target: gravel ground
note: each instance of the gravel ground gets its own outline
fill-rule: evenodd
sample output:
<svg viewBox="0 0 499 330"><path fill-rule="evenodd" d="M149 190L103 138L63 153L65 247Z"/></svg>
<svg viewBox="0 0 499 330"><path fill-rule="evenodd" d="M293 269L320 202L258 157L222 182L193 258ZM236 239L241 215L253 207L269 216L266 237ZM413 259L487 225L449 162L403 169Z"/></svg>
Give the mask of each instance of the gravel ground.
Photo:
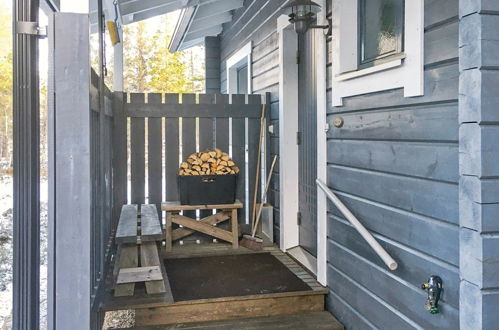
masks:
<svg viewBox="0 0 499 330"><path fill-rule="evenodd" d="M13 186L11 177L0 177L0 330L6 330L11 328L12 294L12 230ZM40 295L40 329L46 329L47 303L47 215L48 185L47 181L43 181L40 188L41 202L40 208L41 232L41 238Z"/></svg>
<svg viewBox="0 0 499 330"><path fill-rule="evenodd" d="M135 324L135 312L132 310L128 310L124 311L107 312L105 318L104 322L103 329L126 328L133 327Z"/></svg>

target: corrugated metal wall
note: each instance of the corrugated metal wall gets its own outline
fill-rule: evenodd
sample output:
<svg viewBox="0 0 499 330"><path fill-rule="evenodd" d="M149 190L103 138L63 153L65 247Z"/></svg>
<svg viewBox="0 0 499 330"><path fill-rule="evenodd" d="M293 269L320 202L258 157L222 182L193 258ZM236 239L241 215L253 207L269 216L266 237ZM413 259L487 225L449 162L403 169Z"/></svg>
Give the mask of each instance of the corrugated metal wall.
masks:
<svg viewBox="0 0 499 330"><path fill-rule="evenodd" d="M402 90L394 90L344 99L344 107L334 109L331 105L331 88L327 92L329 124L340 113L346 124L341 130L331 129L328 135L328 184L375 235L383 246L399 261L399 270L390 273L357 233L335 209L330 209L328 221L328 284L331 290L328 300L328 308L349 328L382 328L389 329L426 328L457 329L459 325L458 314L459 303L458 134L458 0L425 0L425 97L404 98ZM253 93L271 92L272 122L274 129L271 152L278 155L278 74L278 36L276 29L277 10L288 1L269 1L247 0L244 7L235 12L233 22L225 26L221 39L221 77L222 93L226 90L225 60L248 41L253 41ZM446 290L443 295L442 314L432 316L424 309L425 293L418 287L432 274L441 275ZM271 192L271 203L279 205L278 168ZM327 67L329 87L331 76L331 53ZM278 219L275 231L279 237ZM328 50L332 48L328 38ZM280 209L276 209L276 220Z"/></svg>

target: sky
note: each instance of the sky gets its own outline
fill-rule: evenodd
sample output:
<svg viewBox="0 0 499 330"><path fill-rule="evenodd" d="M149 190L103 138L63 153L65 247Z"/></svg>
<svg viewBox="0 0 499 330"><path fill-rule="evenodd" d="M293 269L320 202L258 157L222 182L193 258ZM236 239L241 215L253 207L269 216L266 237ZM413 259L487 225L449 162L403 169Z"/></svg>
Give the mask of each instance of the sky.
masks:
<svg viewBox="0 0 499 330"><path fill-rule="evenodd" d="M85 13L88 13L88 7L89 9L88 1L76 0L78 1L72 0L62 0L60 1L61 5L61 12Z"/></svg>
<svg viewBox="0 0 499 330"><path fill-rule="evenodd" d="M84 13L88 13L89 1L83 0L60 0L61 7L61 11L63 12ZM41 39L39 43L40 49L40 60L39 58L40 76L43 81L44 79L42 78L47 77L48 71L48 43L47 39ZM48 18L46 14L40 9L39 17L40 25L44 26L48 26ZM160 22L160 17L153 17L147 21L149 26L157 26ZM12 0L0 0L0 3L5 4L7 8L11 8L12 4ZM171 15L180 15L180 10L175 13L171 13ZM110 50L107 52L110 53Z"/></svg>

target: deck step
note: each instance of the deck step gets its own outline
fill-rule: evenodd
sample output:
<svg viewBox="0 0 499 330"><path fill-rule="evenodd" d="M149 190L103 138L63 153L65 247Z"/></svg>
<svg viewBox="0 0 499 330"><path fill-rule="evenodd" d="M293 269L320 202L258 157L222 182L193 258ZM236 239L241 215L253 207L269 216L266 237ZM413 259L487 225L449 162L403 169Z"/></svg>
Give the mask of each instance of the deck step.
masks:
<svg viewBox="0 0 499 330"><path fill-rule="evenodd" d="M324 306L326 290L311 290L307 291L291 292L271 294L261 294L248 296L193 300L181 302L176 302L172 304L155 307L143 308L135 308L136 313L135 317L136 325L143 326L216 321L256 317L262 317L282 315L290 315L302 313L316 312L320 312L324 311Z"/></svg>
<svg viewBox="0 0 499 330"><path fill-rule="evenodd" d="M253 318L218 321L191 323L185 323L170 325L131 328L134 329L161 330L185 329L187 330L191 329L204 330L227 329L253 330L276 329L298 330L311 329L317 329L340 330L344 329L343 325L328 312L320 312L304 313L289 315L282 315L266 317L259 317Z"/></svg>

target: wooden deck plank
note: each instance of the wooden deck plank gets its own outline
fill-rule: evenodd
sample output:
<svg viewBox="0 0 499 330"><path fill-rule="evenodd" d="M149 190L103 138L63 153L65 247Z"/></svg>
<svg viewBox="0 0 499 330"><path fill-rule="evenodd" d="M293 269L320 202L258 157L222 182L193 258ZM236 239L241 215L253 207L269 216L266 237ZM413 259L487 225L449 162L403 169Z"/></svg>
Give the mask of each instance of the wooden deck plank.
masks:
<svg viewBox="0 0 499 330"><path fill-rule="evenodd" d="M328 289L304 291L279 293L252 295L245 296L204 299L173 302L163 295L147 295L145 290L140 291L137 289L133 297L108 297L103 301L102 310L107 311L129 309L141 309L163 307L174 305L185 305L208 304L214 302L229 302L243 300L254 300L295 296L320 295L324 296L324 295L328 294Z"/></svg>
<svg viewBox="0 0 499 330"><path fill-rule="evenodd" d="M149 267L122 268L119 272L116 284L132 283L139 282L163 280L162 274L159 266L151 266Z"/></svg>
<svg viewBox="0 0 499 330"><path fill-rule="evenodd" d="M194 210L201 209L231 209L242 208L243 204L237 199L234 204L223 204L201 205L185 205L179 204L181 203L177 201L171 202L164 202L162 205L162 211L168 211L172 212L177 211Z"/></svg>
<svg viewBox="0 0 499 330"><path fill-rule="evenodd" d="M120 256L118 262L118 269L127 268L133 268L138 266L138 257L137 248L136 244L125 244L118 247L119 251L118 252ZM116 297L133 296L135 287L135 283L128 283L124 284L116 284L114 288L114 294Z"/></svg>
<svg viewBox="0 0 499 330"><path fill-rule="evenodd" d="M118 225L116 233L116 241L118 244L129 243L135 243L137 240L137 205L132 204L130 205L123 205L122 207Z"/></svg>
<svg viewBox="0 0 499 330"><path fill-rule="evenodd" d="M156 207L154 204L141 204L141 241L154 241L161 240L163 237L162 231Z"/></svg>
<svg viewBox="0 0 499 330"><path fill-rule="evenodd" d="M163 324L171 324L191 322L197 322L255 317L263 316L282 315L287 315L308 312L319 312L324 311L324 295L308 295L292 295L277 297L262 297L252 300L213 301L209 303L199 303L182 305L180 304L174 304L170 306L153 308L141 309L136 309L136 325L139 326Z"/></svg>
<svg viewBox="0 0 499 330"><path fill-rule="evenodd" d="M207 322L185 323L170 325L140 327L140 329L149 330L172 330L177 329L192 330L196 329L201 330L230 330L234 329L245 330L258 330L275 329L298 330L308 329L327 330L343 330L344 326L328 312L319 312L303 313L291 315L282 315L253 318L247 318L236 320L228 320ZM138 327L134 327L133 329L139 329Z"/></svg>
<svg viewBox="0 0 499 330"><path fill-rule="evenodd" d="M141 267L149 267L153 266L160 267L161 263L159 257L156 242L145 242L140 247L141 263ZM152 281L148 281L144 284L146 285L146 290L148 294L163 293L166 291L164 282L162 277L158 280Z"/></svg>

